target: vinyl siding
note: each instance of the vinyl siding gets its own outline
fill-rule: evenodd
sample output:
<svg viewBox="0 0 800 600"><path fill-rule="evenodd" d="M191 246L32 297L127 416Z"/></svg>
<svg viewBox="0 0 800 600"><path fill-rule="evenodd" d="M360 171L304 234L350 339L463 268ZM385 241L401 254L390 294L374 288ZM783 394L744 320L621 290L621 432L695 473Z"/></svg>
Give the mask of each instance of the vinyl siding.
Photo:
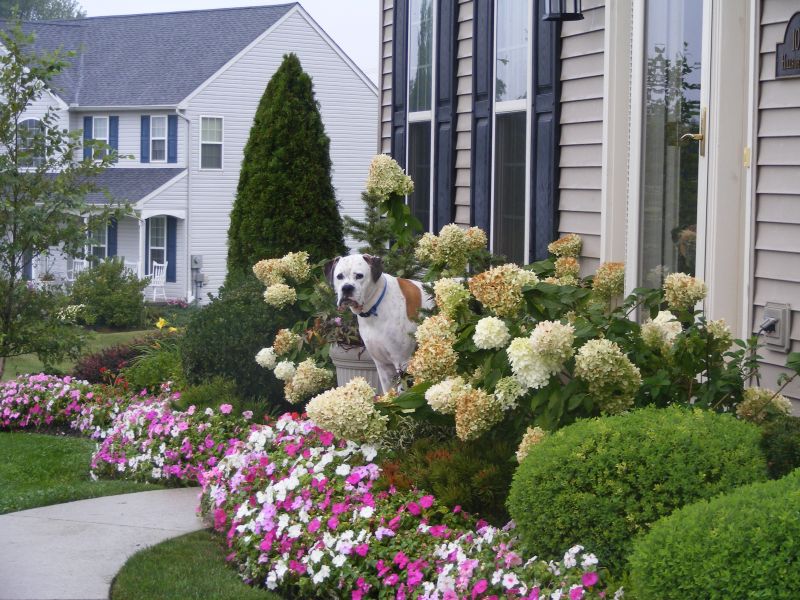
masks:
<svg viewBox="0 0 800 600"><path fill-rule="evenodd" d="M391 153L392 111L392 93L391 89L392 79L393 33L392 29L393 21L393 0L382 0L380 44L379 83L380 90L379 95L380 104L378 153Z"/></svg>
<svg viewBox="0 0 800 600"><path fill-rule="evenodd" d="M456 128L455 167L455 207L454 222L463 225L471 225L471 212L470 208L471 196L471 135L472 113L472 61L473 0L459 0L458 12L457 47L456 59L457 65Z"/></svg>
<svg viewBox="0 0 800 600"><path fill-rule="evenodd" d="M370 161L375 152L376 126L378 120L376 91L321 37L301 13L295 12L229 67L188 102L186 114L192 120L191 147L199 148L199 124L201 116L224 117L223 170L198 170L198 160L192 160L190 176L190 253L203 255L203 270L208 280L200 295L204 298L208 292L215 293L225 278L229 216L235 194L243 152L258 103L271 76L278 68L285 53L294 52L312 78L326 131L331 141L330 152L333 165L333 182L342 214L363 218L361 197Z"/></svg>
<svg viewBox="0 0 800 600"><path fill-rule="evenodd" d="M753 329L756 330L763 319L763 307L768 302L788 303L792 310L792 321L790 331L793 351L800 351L800 79L775 80L776 44L782 41L789 19L798 9L797 3L789 0L763 0L760 4L760 59L758 101L758 136L756 154L756 199L754 232ZM783 371L780 367L785 363L787 355L764 348L760 353L763 357L762 384L775 388L777 376ZM800 383L796 382L784 391L796 400L800 400Z"/></svg>
<svg viewBox="0 0 800 600"><path fill-rule="evenodd" d="M583 239L582 275L593 273L599 264L601 227L601 171L603 92L604 27L605 13L603 0L584 0L583 5L584 20L563 23L561 45L561 107L559 202L559 234L578 233Z"/></svg>
<svg viewBox="0 0 800 600"><path fill-rule="evenodd" d="M119 117L119 153L122 158L114 166L130 168L134 167L149 168L186 167L186 145L187 125L184 119L178 118L178 150L177 163L158 162L140 163L141 147L141 115L159 116L173 114L175 112L159 111L148 112L130 111L88 111L73 110L70 114L70 128L74 130L83 129L83 116L95 116L99 117L115 115Z"/></svg>

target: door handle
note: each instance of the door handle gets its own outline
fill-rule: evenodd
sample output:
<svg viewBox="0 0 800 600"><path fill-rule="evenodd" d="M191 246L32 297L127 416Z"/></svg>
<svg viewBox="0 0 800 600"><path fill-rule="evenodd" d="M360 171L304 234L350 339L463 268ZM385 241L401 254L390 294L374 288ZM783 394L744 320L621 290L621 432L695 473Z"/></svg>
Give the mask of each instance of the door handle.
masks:
<svg viewBox="0 0 800 600"><path fill-rule="evenodd" d="M705 156L705 141L706 121L707 111L706 107L702 107L700 115L700 131L696 133L689 133L683 134L680 138L680 143L689 140L699 142L699 152L700 156Z"/></svg>

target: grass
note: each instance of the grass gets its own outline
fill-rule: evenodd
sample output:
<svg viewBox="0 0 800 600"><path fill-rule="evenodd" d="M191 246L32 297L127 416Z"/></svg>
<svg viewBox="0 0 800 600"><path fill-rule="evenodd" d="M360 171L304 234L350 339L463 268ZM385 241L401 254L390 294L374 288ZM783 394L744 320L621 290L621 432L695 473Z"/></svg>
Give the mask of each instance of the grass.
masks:
<svg viewBox="0 0 800 600"><path fill-rule="evenodd" d="M116 577L112 585L111 600L188 600L192 599L237 600L280 600L280 597L265 590L252 587L243 582L235 571L225 561L226 550L221 537L207 531L201 531L173 539L140 551L130 558Z"/></svg>
<svg viewBox="0 0 800 600"><path fill-rule="evenodd" d="M16 432L0 433L0 514L20 510L81 499L157 489L161 486L125 481L107 480L91 481L89 474L89 465L95 445L91 440L74 437Z"/></svg>
<svg viewBox="0 0 800 600"><path fill-rule="evenodd" d="M83 350L83 354L95 352L101 349L130 341L144 336L149 330L102 333L89 330L87 343ZM22 374L39 373L43 371L44 366L35 354L28 354L7 359L3 380L13 379ZM71 371L74 366L74 361L68 359L53 366L61 372L66 373Z"/></svg>

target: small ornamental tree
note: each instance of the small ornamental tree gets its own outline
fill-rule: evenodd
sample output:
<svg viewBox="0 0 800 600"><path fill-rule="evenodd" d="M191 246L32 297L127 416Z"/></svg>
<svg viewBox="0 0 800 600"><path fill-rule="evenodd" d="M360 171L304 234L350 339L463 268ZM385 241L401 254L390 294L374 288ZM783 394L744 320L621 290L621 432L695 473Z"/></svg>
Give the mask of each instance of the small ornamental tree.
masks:
<svg viewBox="0 0 800 600"><path fill-rule="evenodd" d="M304 72L296 55L288 54L270 81L260 102L245 150L228 236L228 280L250 270L258 260L283 256L289 252L305 250L314 262L344 253L342 226L331 178L330 140L325 132L309 75Z"/></svg>
<svg viewBox="0 0 800 600"><path fill-rule="evenodd" d="M0 31L0 43L6 50L0 57L0 229L0 376L2 376L6 358L35 352L47 365L66 355L75 355L79 350L81 330L74 325L74 310L64 310L65 298L60 295L38 290L26 280L27 266L39 256L58 246L68 255L82 255L88 232L106 224L111 215L122 216L122 211L88 205L86 194L100 190L94 178L116 159L117 155L101 142L89 141L94 158L75 161L81 142L81 131L67 131L59 121L57 108L51 107L31 126L29 108L44 99L51 81L66 65L64 52L37 54L30 50L34 38L24 34L19 23L13 24Z"/></svg>

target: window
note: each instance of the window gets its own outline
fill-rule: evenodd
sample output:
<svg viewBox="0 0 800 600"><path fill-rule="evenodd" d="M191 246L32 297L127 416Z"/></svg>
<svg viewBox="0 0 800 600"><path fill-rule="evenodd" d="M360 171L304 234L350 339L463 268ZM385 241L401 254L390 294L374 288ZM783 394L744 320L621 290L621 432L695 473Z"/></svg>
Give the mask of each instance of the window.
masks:
<svg viewBox="0 0 800 600"><path fill-rule="evenodd" d="M109 121L108 117L93 117L92 137L94 140L101 141L109 145ZM103 158L106 154L106 150L97 148L94 152L94 158Z"/></svg>
<svg viewBox="0 0 800 600"><path fill-rule="evenodd" d="M167 225L165 216L159 216L149 218L149 252L147 268L148 273L152 272L152 263L164 264L166 260Z"/></svg>
<svg viewBox="0 0 800 600"><path fill-rule="evenodd" d="M223 127L223 119L219 117L201 117L201 169L222 169Z"/></svg>
<svg viewBox="0 0 800 600"><path fill-rule="evenodd" d="M88 255L97 259L105 259L107 256L107 227L104 226L95 231L89 231L88 242Z"/></svg>
<svg viewBox="0 0 800 600"><path fill-rule="evenodd" d="M407 199L413 215L421 221L426 232L432 227L431 195L433 171L432 164L433 129L431 121L434 73L433 51L434 47L434 21L433 0L410 0L408 79L408 139L407 170L416 185L414 191Z"/></svg>
<svg viewBox="0 0 800 600"><path fill-rule="evenodd" d="M151 121L150 141L151 149L150 158L152 162L166 162L167 128L167 116L152 116Z"/></svg>
<svg viewBox="0 0 800 600"><path fill-rule="evenodd" d="M528 259L529 232L528 224L528 161L529 131L527 103L530 66L528 59L530 55L529 42L530 17L529 0L498 0L496 4L495 55L493 194L491 246L493 252L504 255L509 261L524 264Z"/></svg>
<svg viewBox="0 0 800 600"><path fill-rule="evenodd" d="M42 166L45 162L44 141L44 126L41 121L34 119L28 119L21 122L18 127L18 147L21 155L19 158L19 166L36 168Z"/></svg>

